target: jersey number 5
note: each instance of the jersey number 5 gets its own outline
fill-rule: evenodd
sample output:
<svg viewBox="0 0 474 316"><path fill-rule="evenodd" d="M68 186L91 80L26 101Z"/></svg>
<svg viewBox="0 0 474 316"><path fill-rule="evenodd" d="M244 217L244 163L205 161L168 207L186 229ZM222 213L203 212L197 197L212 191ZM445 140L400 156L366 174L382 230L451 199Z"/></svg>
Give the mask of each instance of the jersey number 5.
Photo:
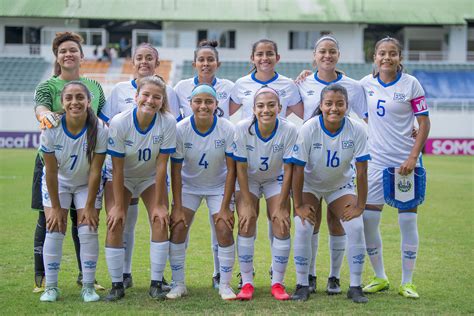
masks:
<svg viewBox="0 0 474 316"><path fill-rule="evenodd" d="M376 112L378 116L383 117L385 114L385 109L383 105L380 104L385 103L387 102L384 100L379 99L377 103L377 112Z"/></svg>

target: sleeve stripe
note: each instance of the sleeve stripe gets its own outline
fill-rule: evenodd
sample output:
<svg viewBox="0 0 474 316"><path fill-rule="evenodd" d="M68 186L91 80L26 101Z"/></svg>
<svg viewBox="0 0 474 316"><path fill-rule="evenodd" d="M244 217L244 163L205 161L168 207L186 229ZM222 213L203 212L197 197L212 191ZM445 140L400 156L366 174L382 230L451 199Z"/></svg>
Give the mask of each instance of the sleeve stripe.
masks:
<svg viewBox="0 0 474 316"><path fill-rule="evenodd" d="M291 162L296 165L301 166L305 166L306 164L306 162L299 160L293 157L292 159L291 157Z"/></svg>
<svg viewBox="0 0 474 316"><path fill-rule="evenodd" d="M234 156L233 153L231 153L225 152L225 156L233 158L232 157Z"/></svg>
<svg viewBox="0 0 474 316"><path fill-rule="evenodd" d="M110 119L104 114L101 112L100 112L98 116L99 118L106 122L109 122Z"/></svg>
<svg viewBox="0 0 474 316"><path fill-rule="evenodd" d="M122 153L116 152L112 150L108 149L107 152L107 154L111 155L110 156L122 158L125 157L125 153Z"/></svg>
<svg viewBox="0 0 474 316"><path fill-rule="evenodd" d="M56 151L52 150L54 151L50 151L43 146L41 146L40 150L44 153L53 153Z"/></svg>
<svg viewBox="0 0 474 316"><path fill-rule="evenodd" d="M366 161L371 160L371 158L370 154L366 154L366 155L358 157L356 157L356 162L362 162Z"/></svg>
<svg viewBox="0 0 474 316"><path fill-rule="evenodd" d="M165 154L171 154L176 152L176 148L162 148L161 150L160 148L160 153Z"/></svg>
<svg viewBox="0 0 474 316"><path fill-rule="evenodd" d="M184 158L177 158L171 157L171 162L176 163L182 163L184 160Z"/></svg>
<svg viewBox="0 0 474 316"><path fill-rule="evenodd" d="M235 161L242 162L247 162L247 158L241 157L234 155L232 157Z"/></svg>
<svg viewBox="0 0 474 316"><path fill-rule="evenodd" d="M429 116L429 112L427 109L427 111L416 113L415 116L421 116L419 115Z"/></svg>

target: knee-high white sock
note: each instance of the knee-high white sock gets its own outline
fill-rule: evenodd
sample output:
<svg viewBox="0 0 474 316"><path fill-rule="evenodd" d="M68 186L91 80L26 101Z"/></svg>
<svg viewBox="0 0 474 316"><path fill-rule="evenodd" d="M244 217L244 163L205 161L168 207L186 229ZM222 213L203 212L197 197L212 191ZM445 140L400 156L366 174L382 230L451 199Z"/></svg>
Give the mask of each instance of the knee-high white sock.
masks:
<svg viewBox="0 0 474 316"><path fill-rule="evenodd" d="M43 257L45 272L46 286L57 286L58 282L58 274L60 267L62 256L62 249L63 241L65 236L63 233L55 232L47 232L46 234L45 241L43 247Z"/></svg>
<svg viewBox="0 0 474 316"><path fill-rule="evenodd" d="M297 284L305 286L309 285L308 281L308 277L310 269L309 264L310 264L312 247L311 242L314 228L307 220L303 226L300 216L294 216L295 229L295 233L293 242L294 254L294 260L296 271Z"/></svg>
<svg viewBox="0 0 474 316"><path fill-rule="evenodd" d="M253 265L254 249L255 237L245 237L238 235L237 240L237 245L240 269L243 285L248 283L253 284Z"/></svg>
<svg viewBox="0 0 474 316"><path fill-rule="evenodd" d="M235 261L235 244L230 245L232 246L224 247L218 246L218 253L220 265L220 286L225 285L229 285L231 281L233 268Z"/></svg>
<svg viewBox="0 0 474 316"><path fill-rule="evenodd" d="M316 259L318 251L319 239L319 231L318 233L314 233L312 234L311 245L311 255L312 255L310 264L309 269L309 274L316 276Z"/></svg>
<svg viewBox="0 0 474 316"><path fill-rule="evenodd" d="M329 235L329 239L330 261L330 272L329 277L333 277L340 278L340 273L343 260L347 241L346 235L338 236Z"/></svg>
<svg viewBox="0 0 474 316"><path fill-rule="evenodd" d="M105 247L105 253L109 274L113 283L119 282L123 282L123 269L124 255L125 251L124 248L117 248Z"/></svg>
<svg viewBox="0 0 474 316"><path fill-rule="evenodd" d="M272 285L278 283L283 284L283 282L288 262L290 252L291 244L290 236L286 239L278 239L277 237L273 237L272 250L272 268L273 272L272 279Z"/></svg>
<svg viewBox="0 0 474 316"><path fill-rule="evenodd" d="M362 276L363 268L365 260L365 250L366 252L364 233L364 225L362 215L349 221L340 221L347 235L348 243L347 248L348 246L347 256L350 272L350 286L360 286L362 282L361 280Z"/></svg>
<svg viewBox="0 0 474 316"><path fill-rule="evenodd" d="M214 267L213 276L216 276L220 269L219 266L218 245L217 237L215 228L215 224L212 216L209 212L209 220L211 231L211 248L213 253L213 257Z"/></svg>
<svg viewBox="0 0 474 316"><path fill-rule="evenodd" d="M381 218L381 211L365 210L363 214L364 229L366 244L366 249L376 276L376 277L380 278L387 279L384 268L383 260L382 241L379 227Z"/></svg>
<svg viewBox="0 0 474 316"><path fill-rule="evenodd" d="M412 283L412 278L418 252L418 248L419 242L417 224L417 213L407 212L405 213L399 213L399 223L401 235L401 245L402 267L402 285L408 283Z"/></svg>
<svg viewBox="0 0 474 316"><path fill-rule="evenodd" d="M80 253L82 269L83 277L83 284L94 284L95 278L96 268L99 254L98 231L90 229L88 225L83 225L78 228L78 235L80 242Z"/></svg>
<svg viewBox="0 0 474 316"><path fill-rule="evenodd" d="M163 273L168 259L169 249L169 241L160 242L156 242L150 241L150 250L151 272L151 281L162 281L163 277Z"/></svg>
<svg viewBox="0 0 474 316"><path fill-rule="evenodd" d="M169 246L169 258L170 266L172 273L172 280L176 282L184 282L185 277L184 275L185 261L185 257L186 247L185 243L176 244L170 241Z"/></svg>
<svg viewBox="0 0 474 316"><path fill-rule="evenodd" d="M135 227L137 222L138 214L138 205L128 205L127 215L124 228L123 235L123 242L125 250L124 264L124 268L123 273L131 274L132 264L132 258L134 246L135 236Z"/></svg>

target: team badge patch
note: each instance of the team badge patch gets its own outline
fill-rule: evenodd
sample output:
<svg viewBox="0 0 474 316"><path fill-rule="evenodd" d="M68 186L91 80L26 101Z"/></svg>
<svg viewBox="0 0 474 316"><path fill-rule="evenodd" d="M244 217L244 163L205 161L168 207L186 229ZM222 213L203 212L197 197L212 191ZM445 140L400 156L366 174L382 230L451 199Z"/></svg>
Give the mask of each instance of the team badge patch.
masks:
<svg viewBox="0 0 474 316"><path fill-rule="evenodd" d="M406 176L403 176L398 173L398 168L391 167L384 170L383 173L383 185L385 202L389 205L401 210L407 210L412 209L423 203L425 197L426 185L426 170L421 167L416 167L412 173Z"/></svg>

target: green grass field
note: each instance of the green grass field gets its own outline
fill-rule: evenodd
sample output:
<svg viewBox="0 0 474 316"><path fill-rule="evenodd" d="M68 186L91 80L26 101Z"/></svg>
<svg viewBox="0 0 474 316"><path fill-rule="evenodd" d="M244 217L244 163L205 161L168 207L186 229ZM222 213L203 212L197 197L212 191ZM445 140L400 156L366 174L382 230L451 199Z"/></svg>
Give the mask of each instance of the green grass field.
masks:
<svg viewBox="0 0 474 316"><path fill-rule="evenodd" d="M38 294L33 294L33 234L38 214L30 209L31 181L35 150L0 150L0 249L1 253L0 268L0 314L80 314L103 313L118 314L142 313L179 314L274 314L313 314L317 313L346 314L366 313L455 314L474 313L473 285L474 273L474 217L473 213L474 191L474 159L470 157L428 157L424 159L428 174L427 200L419 212L420 247L414 281L421 297L418 301L404 299L397 294L401 273L399 244L400 240L396 211L388 207L383 211L382 230L386 270L393 287L387 292L370 296L368 305L355 305L342 295L329 297L324 292L329 265L327 241L327 229L323 224L318 257L318 292L306 302L278 302L271 298L268 271L271 262L265 217L260 218L255 260L256 278L256 294L254 300L249 302L223 302L216 291L211 288L212 263L208 217L204 207L198 211L191 233L191 238L187 254L186 275L189 296L177 301L155 301L148 298L149 276L149 230L145 210L141 204L137 229L133 271L135 287L127 291L125 299L116 303L99 302L86 304L81 301L79 296L80 290L75 283L78 271L69 230L64 243L63 259L59 279L62 296L58 303L40 303ZM106 287L110 286L103 250L105 215L102 211L100 236L101 248L97 276L98 281ZM295 285L295 274L294 265L291 259L285 282L289 292L293 292ZM341 285L345 291L348 285L348 268L344 261ZM369 260L366 260L364 280L368 280L372 275ZM236 290L237 278L233 278L233 285ZM166 276L170 280L170 271L167 267ZM105 292L98 292L103 297Z"/></svg>

